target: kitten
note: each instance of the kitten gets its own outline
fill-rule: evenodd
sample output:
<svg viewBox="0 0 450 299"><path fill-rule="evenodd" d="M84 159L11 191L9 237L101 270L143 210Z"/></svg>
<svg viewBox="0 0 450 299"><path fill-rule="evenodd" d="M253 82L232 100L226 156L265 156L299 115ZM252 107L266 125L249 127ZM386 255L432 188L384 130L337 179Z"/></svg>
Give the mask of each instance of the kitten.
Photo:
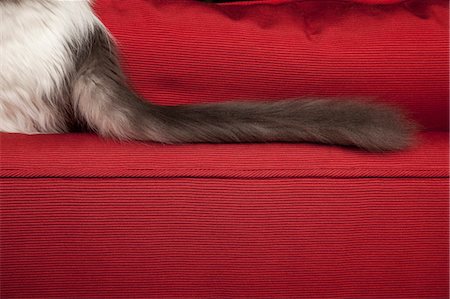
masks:
<svg viewBox="0 0 450 299"><path fill-rule="evenodd" d="M154 105L142 99L130 89L119 65L118 57L112 37L93 12L90 1L20 0L0 0L0 64L0 131L30 134L41 133L61 133L73 131L77 127L87 131L93 131L102 136L125 140L155 141L165 143L191 143L196 142L215 143L238 142L310 142L359 147L371 151L387 151L404 149L410 145L415 127L399 112L383 105L352 100L306 99L265 102L228 102L209 104L186 105L171 107Z"/></svg>

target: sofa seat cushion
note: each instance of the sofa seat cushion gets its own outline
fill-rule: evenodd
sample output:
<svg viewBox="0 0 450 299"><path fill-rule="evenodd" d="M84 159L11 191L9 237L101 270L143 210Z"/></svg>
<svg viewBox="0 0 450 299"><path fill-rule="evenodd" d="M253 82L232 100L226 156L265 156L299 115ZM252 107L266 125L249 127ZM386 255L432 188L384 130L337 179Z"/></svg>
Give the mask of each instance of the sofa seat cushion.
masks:
<svg viewBox="0 0 450 299"><path fill-rule="evenodd" d="M2 261L1 273L2 295L6 298L347 298L448 298L448 191L448 133L435 132L422 134L416 147L406 152L386 154L371 154L343 148L304 144L192 145L167 146L158 144L118 143L101 139L92 135L59 135L29 136L10 134L1 134L1 189Z"/></svg>
<svg viewBox="0 0 450 299"><path fill-rule="evenodd" d="M309 144L287 144L279 143L257 144L225 144L221 145L205 144L171 145L132 142L124 143L103 139L90 134L42 135L31 136L16 134L1 134L1 176L6 177L167 177L199 177L261 178L302 177L443 177L448 176L448 132L427 132L418 136L417 144L409 150L402 152L380 154L361 151L355 149Z"/></svg>

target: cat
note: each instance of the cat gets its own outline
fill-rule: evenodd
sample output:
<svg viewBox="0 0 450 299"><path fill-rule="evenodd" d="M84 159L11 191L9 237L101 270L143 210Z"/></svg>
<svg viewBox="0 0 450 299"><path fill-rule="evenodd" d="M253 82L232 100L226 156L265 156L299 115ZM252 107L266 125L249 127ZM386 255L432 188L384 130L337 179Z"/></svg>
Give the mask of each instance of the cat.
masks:
<svg viewBox="0 0 450 299"><path fill-rule="evenodd" d="M301 98L296 100L224 102L174 106L159 106L144 100L130 88L120 66L116 46L112 36L94 13L91 1L19 0L0 0L0 64L0 132L29 134L62 133L80 130L94 132L102 136L122 140L152 141L171 144L178 143L230 143L253 142L308 142L357 147L365 150L378 152L401 150L410 146L414 138L415 125L396 109L380 104L356 100Z"/></svg>

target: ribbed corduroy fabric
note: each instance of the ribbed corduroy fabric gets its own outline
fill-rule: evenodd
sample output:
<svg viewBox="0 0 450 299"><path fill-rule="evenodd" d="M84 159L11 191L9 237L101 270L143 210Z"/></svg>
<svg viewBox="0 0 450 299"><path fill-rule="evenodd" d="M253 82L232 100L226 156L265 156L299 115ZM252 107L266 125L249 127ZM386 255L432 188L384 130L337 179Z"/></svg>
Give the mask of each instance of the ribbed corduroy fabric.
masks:
<svg viewBox="0 0 450 299"><path fill-rule="evenodd" d="M102 140L92 135L65 135L27 136L12 134L1 134L2 189L2 298L447 298L448 292L448 132L422 134L416 147L406 152L381 155L334 147L300 144L228 145L188 145L172 146L153 144L119 143Z"/></svg>
<svg viewBox="0 0 450 299"><path fill-rule="evenodd" d="M17 134L1 134L1 176L6 177L28 178L39 177L153 177L184 177L269 178L310 177L359 178L363 177L406 178L418 177L423 178L441 178L448 177L448 132L428 132L418 136L416 145L407 151L395 153L378 154L345 148L310 144L230 144L216 145L212 144L168 145L136 142L122 143L101 139L97 136L86 134L77 134L29 136Z"/></svg>
<svg viewBox="0 0 450 299"><path fill-rule="evenodd" d="M289 1L277 4L272 1L252 5L232 4L222 5L208 4L196 1L160 0L98 0L96 7L99 16L119 43L124 66L132 84L145 98L156 103L168 105L236 99L245 100L278 99L311 96L370 97L402 108L426 128L448 130L449 62L448 1L407 1L401 4L376 6L352 3L348 1Z"/></svg>
<svg viewBox="0 0 450 299"><path fill-rule="evenodd" d="M142 178L138 179L88 178L49 178L45 179L4 179L1 184L2 192L2 298L274 298L448 298L448 179L396 178L339 179L334 178L247 179Z"/></svg>
<svg viewBox="0 0 450 299"><path fill-rule="evenodd" d="M120 143L88 134L36 135L0 134L1 245L0 298L140 298L439 298L448 298L449 241L448 115L448 8L445 1L360 0L369 3L403 2L393 6L369 6L341 1L262 0L222 5L173 0L97 0L98 14L119 41L124 65L132 83L145 98L167 105L234 99L275 99L310 95L337 96L371 96L405 109L425 127L443 130L419 133L415 146L404 152L381 154L368 153L347 148L309 144L164 145L151 143Z"/></svg>

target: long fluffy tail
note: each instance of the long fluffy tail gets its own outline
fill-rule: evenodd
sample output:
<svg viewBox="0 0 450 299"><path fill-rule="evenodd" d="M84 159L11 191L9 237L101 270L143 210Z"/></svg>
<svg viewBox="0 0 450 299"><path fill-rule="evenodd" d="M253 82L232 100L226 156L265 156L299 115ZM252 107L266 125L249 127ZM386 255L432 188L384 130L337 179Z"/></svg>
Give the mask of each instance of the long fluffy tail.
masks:
<svg viewBox="0 0 450 299"><path fill-rule="evenodd" d="M264 102L228 102L209 104L188 105L171 107L154 105L143 100L130 90L120 69L116 54L111 47L111 42L103 30L95 30L88 52L79 54L79 71L73 87L73 97L76 110L91 129L102 135L122 139L146 140L167 143L187 143L200 142L211 143L244 142L309 142L350 146L354 146L371 151L385 151L400 150L409 146L413 140L414 125L395 109L378 104L351 100L304 99Z"/></svg>
<svg viewBox="0 0 450 299"><path fill-rule="evenodd" d="M159 121L162 135L157 141L172 143L193 142L225 143L230 142L309 142L350 146L354 146L371 151L388 151L404 149L412 143L412 134L414 126L395 110L388 107L364 102L336 100L306 99L266 102L229 102L210 104L191 105L172 107L151 107L141 114L141 118L149 117Z"/></svg>

